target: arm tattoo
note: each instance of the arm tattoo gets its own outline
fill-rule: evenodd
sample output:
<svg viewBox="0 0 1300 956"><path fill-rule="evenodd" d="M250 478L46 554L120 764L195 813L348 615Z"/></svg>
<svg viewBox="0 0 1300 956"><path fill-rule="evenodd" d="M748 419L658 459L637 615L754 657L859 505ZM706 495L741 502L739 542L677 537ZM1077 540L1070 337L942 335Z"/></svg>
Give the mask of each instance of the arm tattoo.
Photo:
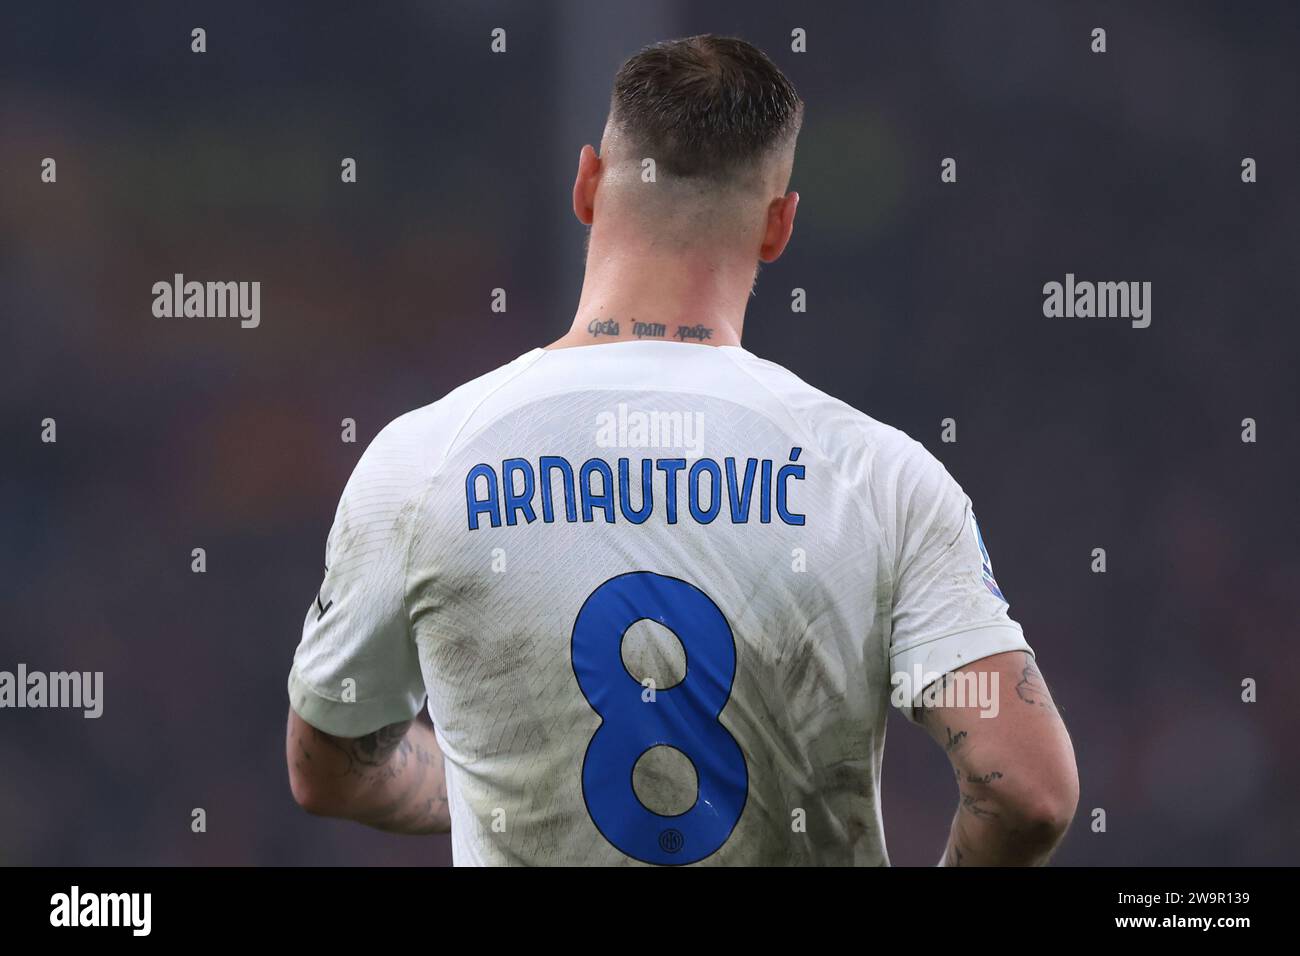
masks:
<svg viewBox="0 0 1300 956"><path fill-rule="evenodd" d="M943 705L947 688L957 680L956 675L952 672L947 672L922 690L919 704L913 709L919 715L918 722L925 726L933 709Z"/></svg>
<svg viewBox="0 0 1300 956"><path fill-rule="evenodd" d="M331 747L346 758L346 766L342 775L370 779L397 776L405 766L411 747L405 736L412 722L408 721L389 725L372 733L356 739L335 737L313 728L315 739Z"/></svg>
<svg viewBox="0 0 1300 956"><path fill-rule="evenodd" d="M360 763L367 766L379 766L387 762L393 753L401 745L412 722L407 721L389 725L362 737L347 742L350 746L350 755Z"/></svg>
<svg viewBox="0 0 1300 956"><path fill-rule="evenodd" d="M977 818L988 819L997 819L1000 814L981 805L989 798L977 797L962 790L961 795L961 809L971 814Z"/></svg>
<svg viewBox="0 0 1300 956"><path fill-rule="evenodd" d="M1032 706L1037 706L1052 710L1056 709L1041 673L1036 666L1033 657L1025 652L1025 665L1022 671L1021 679L1016 685L1016 693L1020 700Z"/></svg>
<svg viewBox="0 0 1300 956"><path fill-rule="evenodd" d="M441 755L429 749L419 734L410 734L413 720L392 724L359 738L338 738L312 727L310 738L303 734L296 739L295 766L305 771L307 764L314 761L310 746L325 745L344 758L339 776L352 779L362 786L381 784L388 788L389 798L360 816L351 817L376 828L403 832L436 832L440 820L444 830L448 799L445 779L440 780L435 794L412 806L410 800L426 786L427 774L432 769L436 774L441 768Z"/></svg>

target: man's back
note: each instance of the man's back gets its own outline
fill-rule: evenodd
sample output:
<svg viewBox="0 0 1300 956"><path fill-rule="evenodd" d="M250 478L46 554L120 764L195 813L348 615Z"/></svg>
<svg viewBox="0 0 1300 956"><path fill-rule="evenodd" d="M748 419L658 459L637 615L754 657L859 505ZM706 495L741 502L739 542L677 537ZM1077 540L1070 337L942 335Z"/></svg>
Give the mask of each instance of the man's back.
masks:
<svg viewBox="0 0 1300 956"><path fill-rule="evenodd" d="M365 453L344 493L327 550L327 576L307 619L291 678L286 754L295 799L308 810L406 834L452 831L457 863L886 863L877 788L887 701L919 721L947 753L961 793L942 858L949 865L1045 862L1072 817L1079 792L1071 744L1018 626L1009 619L966 495L923 448L739 347L759 263L777 262L792 237L799 196L789 189L804 103L770 58L741 39L702 35L648 45L618 68L600 150L582 146L572 192L573 215L589 230L583 287L568 331L555 341L389 425ZM437 732L413 720L427 695ZM963 693L974 681L978 708Z"/></svg>
<svg viewBox="0 0 1300 956"><path fill-rule="evenodd" d="M296 710L317 726L341 735L412 717L426 694L445 759L457 863L612 864L627 862L757 864L886 863L877 789L892 673L946 672L993 653L1028 649L991 576L966 497L938 463L914 442L740 348L637 341L533 352L390 424L368 449L344 494L329 542L326 580L311 610L290 682ZM355 702L340 700L339 682L351 678Z"/></svg>

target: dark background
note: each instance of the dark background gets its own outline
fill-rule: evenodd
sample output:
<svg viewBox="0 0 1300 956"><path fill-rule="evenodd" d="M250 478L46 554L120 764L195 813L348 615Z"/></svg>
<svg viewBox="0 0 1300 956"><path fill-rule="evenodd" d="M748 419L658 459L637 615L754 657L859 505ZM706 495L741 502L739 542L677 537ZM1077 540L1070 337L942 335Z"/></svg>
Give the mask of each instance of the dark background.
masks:
<svg viewBox="0 0 1300 956"><path fill-rule="evenodd" d="M613 71L643 43L705 31L739 35L769 51L808 104L792 187L803 197L788 254L762 271L744 345L927 444L974 498L999 580L1060 702L1077 748L1083 792L1077 821L1057 859L1065 864L1292 864L1300 851L1296 412L1300 8L1290 3L948 3L431 2L413 3L6 3L0 36L0 669L105 671L105 713L0 710L0 862L15 864L442 863L450 858L446 838L398 838L303 815L291 801L283 765L284 685L340 490L365 444L387 421L565 331L581 284L583 232L569 211L578 148L600 137ZM928 865L938 859L956 796L941 752L899 719L885 757L885 823L893 862ZM1043 317L1041 286L1070 272L1082 279L1152 281L1153 323ZM151 286L178 271L195 280L261 280L263 321L153 318ZM358 159L359 183L339 182L342 157ZM207 548L208 573L190 573L191 548ZM1259 183L1240 182L1243 156L1258 160ZM790 313L791 288L807 289L808 313ZM957 158L958 183L940 183L939 162ZM958 420L958 443L939 442L942 418ZM1259 443L1240 441L1242 418L1258 419ZM208 53L189 52L194 26L207 28ZM1108 53L1089 52L1094 26L1107 28ZM340 442L341 418L357 419L358 443ZM507 29L507 54L489 52L492 28ZM40 442L42 418L57 419L58 444ZM1240 702L1244 677L1259 681L1259 703ZM208 833L190 833L192 808L207 809ZM58 184L39 181L45 156L58 160ZM808 53L790 52L792 28L807 29ZM1108 573L1090 572L1092 548L1107 549ZM508 313L489 311L494 287L508 290ZM1089 831L1093 808L1107 810L1107 833Z"/></svg>

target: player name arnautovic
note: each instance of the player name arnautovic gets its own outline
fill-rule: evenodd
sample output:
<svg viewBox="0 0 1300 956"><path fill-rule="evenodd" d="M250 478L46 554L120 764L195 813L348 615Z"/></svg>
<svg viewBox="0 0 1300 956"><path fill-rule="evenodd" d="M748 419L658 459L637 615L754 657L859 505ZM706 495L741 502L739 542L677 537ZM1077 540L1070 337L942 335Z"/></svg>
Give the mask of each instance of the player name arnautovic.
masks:
<svg viewBox="0 0 1300 956"><path fill-rule="evenodd" d="M508 457L499 464L478 463L467 471L464 483L469 531L524 524L565 522L644 523L659 510L670 525L686 519L705 526L720 518L735 524L780 522L789 525L805 525L806 515L795 511L798 482L804 481L806 468L798 462L803 449L792 446L787 459L726 457L720 461L706 456L690 462L685 458L590 458L577 466L562 455L543 455L535 460Z"/></svg>

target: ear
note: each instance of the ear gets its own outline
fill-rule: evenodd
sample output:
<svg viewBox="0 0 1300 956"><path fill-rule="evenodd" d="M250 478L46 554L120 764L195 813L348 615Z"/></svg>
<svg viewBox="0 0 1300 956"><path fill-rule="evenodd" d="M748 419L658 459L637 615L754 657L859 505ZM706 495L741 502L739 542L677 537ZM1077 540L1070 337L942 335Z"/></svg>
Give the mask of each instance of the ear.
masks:
<svg viewBox="0 0 1300 956"><path fill-rule="evenodd" d="M773 201L769 205L765 230L758 258L765 263L773 262L781 256L791 237L799 198L798 193L793 191Z"/></svg>
<svg viewBox="0 0 1300 956"><path fill-rule="evenodd" d="M590 226L593 220L595 195L603 164L590 144L583 147L580 153L578 167L573 189L573 209L576 217L584 225Z"/></svg>

